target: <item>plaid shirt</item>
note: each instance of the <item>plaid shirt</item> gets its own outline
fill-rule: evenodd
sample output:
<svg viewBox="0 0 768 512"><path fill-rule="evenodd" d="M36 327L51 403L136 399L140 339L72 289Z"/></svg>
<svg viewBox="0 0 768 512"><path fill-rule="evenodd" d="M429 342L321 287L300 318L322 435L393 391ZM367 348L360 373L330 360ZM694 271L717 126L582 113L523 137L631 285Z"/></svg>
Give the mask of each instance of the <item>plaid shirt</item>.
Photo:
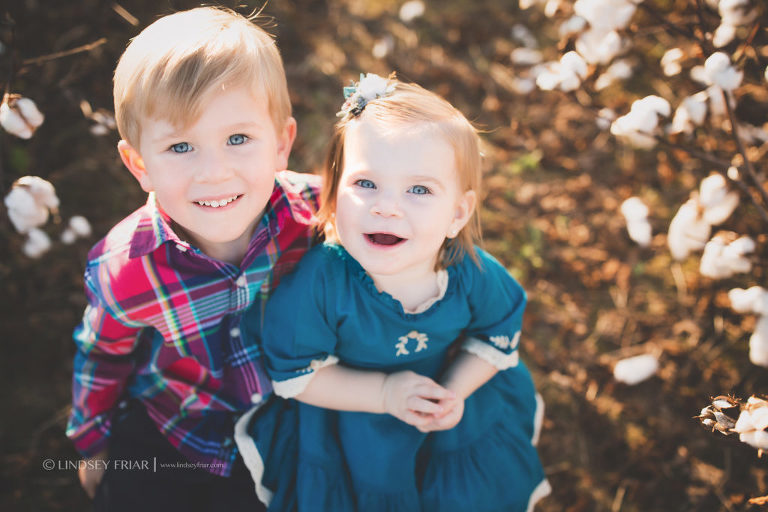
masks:
<svg viewBox="0 0 768 512"><path fill-rule="evenodd" d="M118 224L90 251L85 272L85 287L89 303L82 322L73 335L78 349L74 360L73 407L66 433L84 456L92 456L108 446L112 414L132 396L141 400L159 429L181 453L213 474L229 476L236 452L232 437L236 417L271 391L271 384L262 366L260 349L255 340L241 338L239 326L242 313L250 306L260 307L280 276L291 270L311 245L313 214L318 207L319 179L286 171L278 173L273 193L253 234L241 268L208 257L173 233L168 216L158 208L153 193L146 204Z"/></svg>

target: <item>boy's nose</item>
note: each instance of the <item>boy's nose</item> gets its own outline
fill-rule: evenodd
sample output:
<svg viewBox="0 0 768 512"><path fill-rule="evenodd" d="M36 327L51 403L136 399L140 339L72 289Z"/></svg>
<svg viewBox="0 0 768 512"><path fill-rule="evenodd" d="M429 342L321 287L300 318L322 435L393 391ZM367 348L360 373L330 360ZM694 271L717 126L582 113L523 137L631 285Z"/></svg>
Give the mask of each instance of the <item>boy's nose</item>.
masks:
<svg viewBox="0 0 768 512"><path fill-rule="evenodd" d="M229 161L225 158L215 155L211 155L199 161L199 167L196 173L196 181L201 182L219 182L227 180L232 176L233 168Z"/></svg>

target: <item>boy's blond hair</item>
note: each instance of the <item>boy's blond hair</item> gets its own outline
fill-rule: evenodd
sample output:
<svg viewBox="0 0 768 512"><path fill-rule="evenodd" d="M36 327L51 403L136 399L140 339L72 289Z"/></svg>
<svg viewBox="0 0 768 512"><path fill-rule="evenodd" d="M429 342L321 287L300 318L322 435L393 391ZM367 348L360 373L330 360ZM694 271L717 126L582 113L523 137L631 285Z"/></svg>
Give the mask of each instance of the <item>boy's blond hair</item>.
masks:
<svg viewBox="0 0 768 512"><path fill-rule="evenodd" d="M319 225L324 227L327 239L338 241L334 220L339 180L343 171L345 134L350 123L359 120L369 120L385 130L402 130L414 125L427 125L431 131L441 137L453 148L460 191L474 191L479 199L482 177L482 160L478 132L462 113L438 95L412 83L404 83L390 77L389 82L394 85L394 91L383 97L368 101L360 115L348 113L336 124L323 170L323 184L320 210L318 216ZM438 267L444 267L460 259L467 253L477 264L478 260L474 247L481 239L481 228L476 207L470 219L457 236L444 242L438 258Z"/></svg>
<svg viewBox="0 0 768 512"><path fill-rule="evenodd" d="M208 98L208 94L226 87L245 86L266 99L271 117L276 129L280 131L291 114L291 108L282 60L272 37L248 18L224 8L202 7L166 16L152 23L130 42L116 67L114 79L114 96L116 120L120 136L137 149L141 131L141 118L148 117L164 119L176 126L184 127L199 118L202 106Z"/></svg>

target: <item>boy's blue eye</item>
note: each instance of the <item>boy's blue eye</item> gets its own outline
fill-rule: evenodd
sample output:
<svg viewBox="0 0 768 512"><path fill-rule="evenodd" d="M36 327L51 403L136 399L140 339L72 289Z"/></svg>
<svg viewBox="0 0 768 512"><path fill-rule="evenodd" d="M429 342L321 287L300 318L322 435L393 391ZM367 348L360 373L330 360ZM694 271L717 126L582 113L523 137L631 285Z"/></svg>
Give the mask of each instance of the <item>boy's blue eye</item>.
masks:
<svg viewBox="0 0 768 512"><path fill-rule="evenodd" d="M178 153L184 153L188 152L192 150L192 148L190 144L186 142L180 142L182 143L177 143L170 146L170 150L173 152Z"/></svg>
<svg viewBox="0 0 768 512"><path fill-rule="evenodd" d="M423 195L430 194L431 192L429 188L425 186L421 185L413 185L409 190L409 192L415 194L419 195Z"/></svg>
<svg viewBox="0 0 768 512"><path fill-rule="evenodd" d="M372 189L376 188L375 184L370 180L366 179L360 179L355 182L355 184L362 188L371 189Z"/></svg>
<svg viewBox="0 0 768 512"><path fill-rule="evenodd" d="M228 145L240 145L245 143L248 138L248 137L242 134L234 134L228 137Z"/></svg>

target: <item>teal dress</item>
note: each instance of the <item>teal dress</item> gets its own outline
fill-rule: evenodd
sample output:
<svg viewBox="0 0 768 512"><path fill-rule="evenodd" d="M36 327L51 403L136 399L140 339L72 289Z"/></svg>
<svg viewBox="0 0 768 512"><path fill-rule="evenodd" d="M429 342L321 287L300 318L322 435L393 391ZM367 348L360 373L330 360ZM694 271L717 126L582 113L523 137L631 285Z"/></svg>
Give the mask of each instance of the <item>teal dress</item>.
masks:
<svg viewBox="0 0 768 512"><path fill-rule="evenodd" d="M252 410L237 423L236 438L240 451L254 478L259 497L274 511L448 512L525 511L550 490L534 445L541 412L530 374L518 358L517 349L526 297L522 288L493 257L478 248L479 268L469 256L447 268L447 285L443 297L419 314L408 314L392 296L378 291L367 272L339 245L325 244L308 251L294 273L283 279L263 312L253 311L244 320L245 335L262 337L267 366L277 395ZM464 417L454 429L426 434L390 415L329 410L284 398L300 394L317 369L329 364L388 372L409 370L438 379L455 340L466 340L463 347L503 369L465 401Z"/></svg>

